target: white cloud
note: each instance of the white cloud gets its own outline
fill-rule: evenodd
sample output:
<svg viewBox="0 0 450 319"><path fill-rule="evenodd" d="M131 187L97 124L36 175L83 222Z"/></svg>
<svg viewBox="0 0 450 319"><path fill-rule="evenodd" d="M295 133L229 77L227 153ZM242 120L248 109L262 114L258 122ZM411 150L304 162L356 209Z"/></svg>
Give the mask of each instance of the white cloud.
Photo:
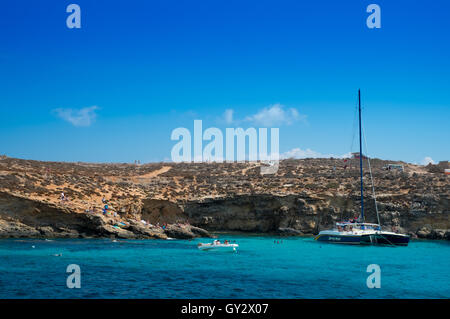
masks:
<svg viewBox="0 0 450 319"><path fill-rule="evenodd" d="M426 157L422 160L421 164L427 166L425 165L431 164L435 164L435 163L431 157L428 156Z"/></svg>
<svg viewBox="0 0 450 319"><path fill-rule="evenodd" d="M350 152L345 154L340 155L328 154L323 154L319 152L309 149L303 150L299 148L295 148L293 149L282 154L281 153L281 158L283 159L296 158L294 159L315 158L348 158L352 157Z"/></svg>
<svg viewBox="0 0 450 319"><path fill-rule="evenodd" d="M303 150L299 148L295 148L286 152L281 155L281 158L285 159L292 158L315 158L320 157L323 155L318 152L314 151L310 149Z"/></svg>
<svg viewBox="0 0 450 319"><path fill-rule="evenodd" d="M95 120L97 116L96 111L100 108L97 106L90 106L92 107L87 107L79 109L70 109L58 108L54 110L58 117L59 117L75 126L79 127L84 126L90 126Z"/></svg>
<svg viewBox="0 0 450 319"><path fill-rule="evenodd" d="M245 120L253 123L257 125L261 125L267 127L279 126L284 125L290 125L297 121L305 118L305 116L300 115L298 111L294 108L284 109L286 108L282 105L278 103L277 104L271 105L263 109L257 113L251 116L247 116Z"/></svg>
<svg viewBox="0 0 450 319"><path fill-rule="evenodd" d="M226 124L232 124L233 122L233 118L234 110L232 109L226 109L223 115L224 119Z"/></svg>

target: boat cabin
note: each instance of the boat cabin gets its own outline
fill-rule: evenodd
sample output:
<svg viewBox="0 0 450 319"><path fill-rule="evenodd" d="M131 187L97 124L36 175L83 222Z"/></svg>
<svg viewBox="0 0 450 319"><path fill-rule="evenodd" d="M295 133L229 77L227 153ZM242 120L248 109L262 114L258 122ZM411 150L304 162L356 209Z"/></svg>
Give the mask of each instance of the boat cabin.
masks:
<svg viewBox="0 0 450 319"><path fill-rule="evenodd" d="M336 224L338 231L351 231L355 229L363 229L367 230L371 229L376 230L381 230L381 226L377 224L367 223L344 222L342 222L336 223Z"/></svg>

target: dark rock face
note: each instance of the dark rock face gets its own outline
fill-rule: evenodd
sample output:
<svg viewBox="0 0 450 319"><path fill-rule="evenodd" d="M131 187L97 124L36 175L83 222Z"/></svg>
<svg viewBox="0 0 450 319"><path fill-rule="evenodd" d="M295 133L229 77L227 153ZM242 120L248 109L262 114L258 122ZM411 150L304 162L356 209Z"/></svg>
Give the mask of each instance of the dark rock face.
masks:
<svg viewBox="0 0 450 319"><path fill-rule="evenodd" d="M54 205L17 197L6 193L0 193L0 237L71 237L77 237L82 233L88 236L93 236L105 233L104 227L105 223L100 216L75 213L69 210L58 207Z"/></svg>
<svg viewBox="0 0 450 319"><path fill-rule="evenodd" d="M300 197L295 195L284 196L266 195L247 195L218 199L208 199L183 203L184 211L191 223L209 230L263 232L270 232L288 235L315 234L324 229L333 227L336 221L347 220L359 214L358 205L359 197L334 197L312 198L305 196ZM410 207L396 203L399 199L390 197L379 203L380 221L383 227L389 230L393 228L421 238L436 239L447 239L450 227L450 217L447 202L435 198L425 197L419 198L414 196L413 203L417 204ZM371 199L365 199L366 209L365 216L367 222L377 222L375 207ZM425 229L422 225L428 225Z"/></svg>
<svg viewBox="0 0 450 319"><path fill-rule="evenodd" d="M169 223L186 222L186 218L183 212L177 204L170 201L154 199L150 198L147 198L142 201L142 208L140 212L141 218L154 224L159 223Z"/></svg>
<svg viewBox="0 0 450 319"><path fill-rule="evenodd" d="M304 208L301 202L294 196L289 196L279 197L271 195L246 195L220 199L207 199L196 202L188 202L184 204L184 211L192 224L211 230L224 230L258 232L275 232L281 227L298 229L302 228L307 233L312 233L315 227L317 220L317 214L313 211Z"/></svg>

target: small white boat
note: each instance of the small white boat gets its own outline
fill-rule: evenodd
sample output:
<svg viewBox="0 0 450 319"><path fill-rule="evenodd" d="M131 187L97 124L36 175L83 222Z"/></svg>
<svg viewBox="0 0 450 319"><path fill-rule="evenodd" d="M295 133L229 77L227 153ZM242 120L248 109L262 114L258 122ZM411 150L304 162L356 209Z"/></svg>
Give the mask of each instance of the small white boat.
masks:
<svg viewBox="0 0 450 319"><path fill-rule="evenodd" d="M203 250L208 250L227 251L236 251L239 246L238 244L231 244L230 242L226 241L222 243L218 240L216 240L212 243L199 243L198 245L198 249Z"/></svg>

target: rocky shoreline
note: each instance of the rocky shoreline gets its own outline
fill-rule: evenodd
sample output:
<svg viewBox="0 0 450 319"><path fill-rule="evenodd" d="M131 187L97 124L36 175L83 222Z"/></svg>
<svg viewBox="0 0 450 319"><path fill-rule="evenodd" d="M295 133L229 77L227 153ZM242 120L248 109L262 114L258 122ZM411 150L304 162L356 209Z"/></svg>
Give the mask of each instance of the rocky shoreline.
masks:
<svg viewBox="0 0 450 319"><path fill-rule="evenodd" d="M163 227L145 224L136 220L130 219L126 220L123 227L117 227L117 219L97 213L79 212L72 211L70 208L14 196L0 192L0 205L3 209L0 213L0 238L110 238L133 239L167 239L171 238L188 239L199 237L213 237L205 230L188 224L169 224ZM5 214L4 209L13 213Z"/></svg>
<svg viewBox="0 0 450 319"><path fill-rule="evenodd" d="M276 175L260 175L260 163L186 164L160 163L141 165L40 162L7 158L1 158L0 163L0 238L108 238L153 239L211 237L210 231L235 231L251 233L268 233L283 236L313 235L326 228L332 227L336 221L352 218L359 212L358 177L357 164L336 159L283 160ZM385 229L393 229L410 234L414 238L439 239L450 240L449 186L448 177L441 172L447 164L431 165L426 167L404 163L404 172L390 172L383 169L386 164L391 162L374 159L372 165L381 223ZM367 186L365 202L367 222L376 222L375 206ZM105 196L114 215L102 213L102 200ZM62 191L69 198L63 202L58 198Z"/></svg>

